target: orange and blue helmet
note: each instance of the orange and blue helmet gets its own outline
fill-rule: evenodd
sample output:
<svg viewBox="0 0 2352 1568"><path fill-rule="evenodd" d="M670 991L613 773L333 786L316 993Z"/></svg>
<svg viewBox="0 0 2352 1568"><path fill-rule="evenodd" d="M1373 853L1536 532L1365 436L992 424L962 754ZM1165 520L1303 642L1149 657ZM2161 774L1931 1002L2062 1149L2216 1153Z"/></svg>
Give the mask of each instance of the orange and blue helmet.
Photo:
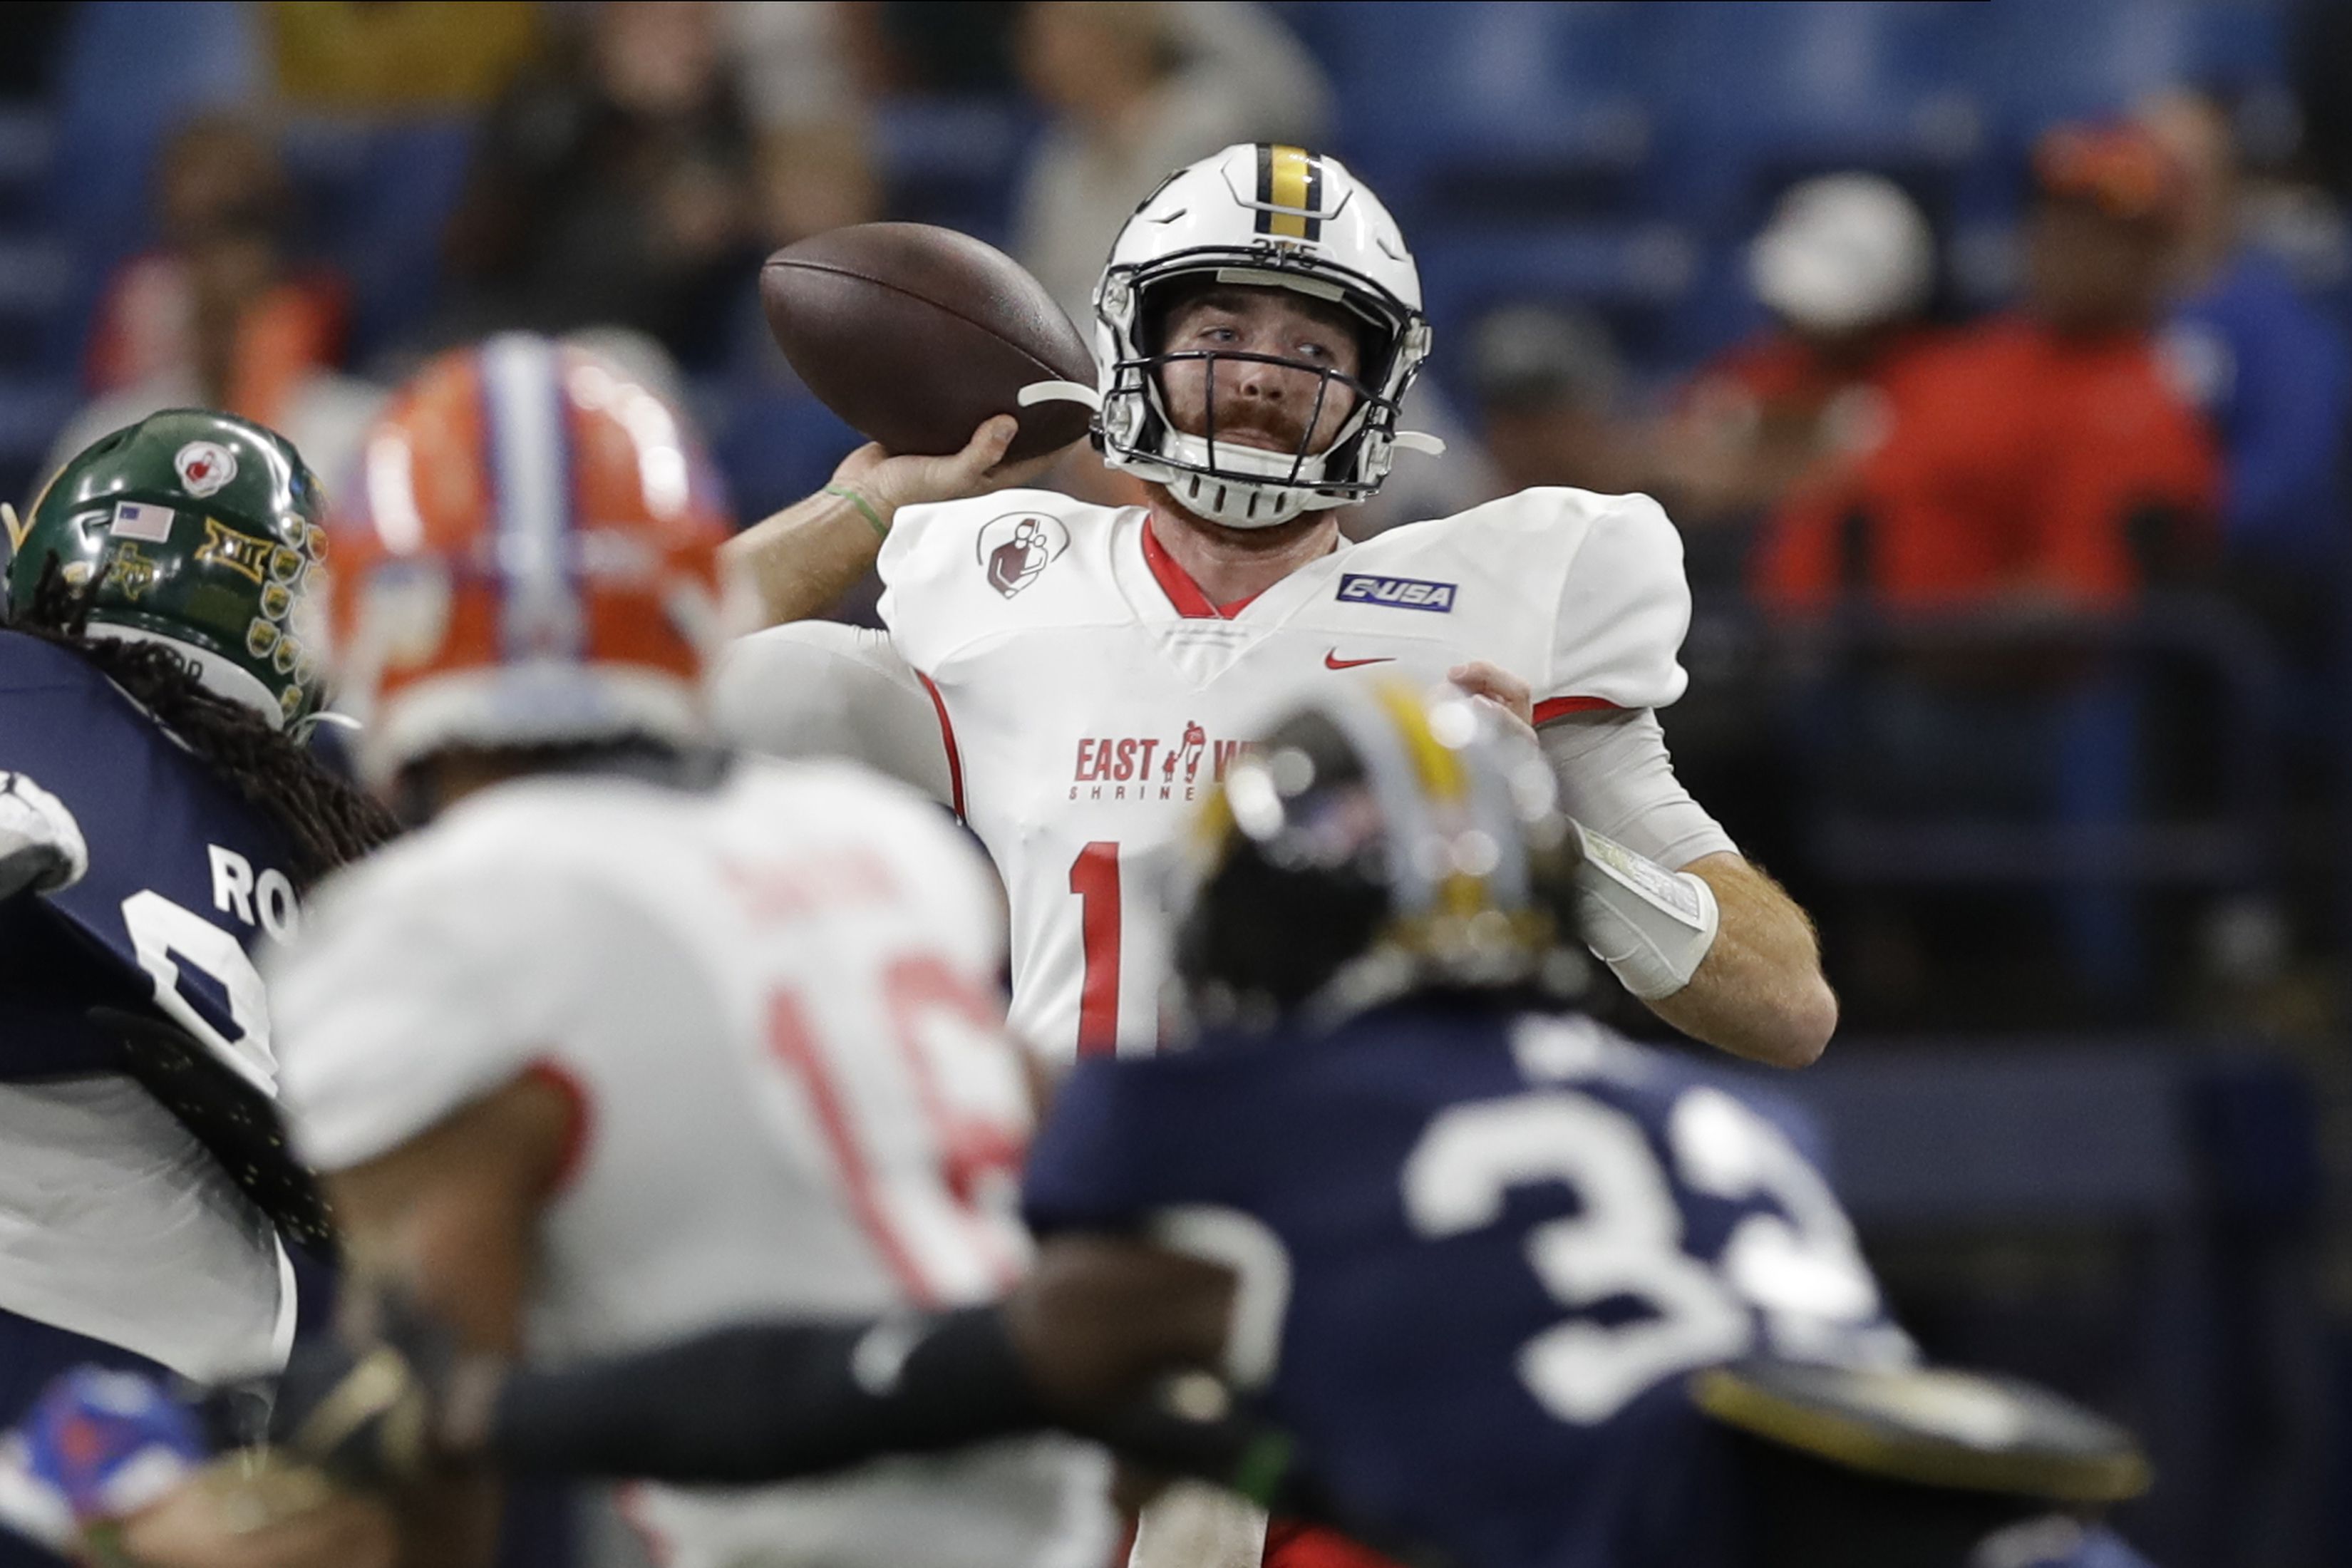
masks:
<svg viewBox="0 0 2352 1568"><path fill-rule="evenodd" d="M715 473L686 416L625 368L583 347L510 333L434 359L403 386L368 437L358 472L334 514L334 636L341 705L364 726L362 766L379 780L438 750L559 746L640 738L683 745L703 735L702 679L719 636L719 550L730 518Z"/></svg>

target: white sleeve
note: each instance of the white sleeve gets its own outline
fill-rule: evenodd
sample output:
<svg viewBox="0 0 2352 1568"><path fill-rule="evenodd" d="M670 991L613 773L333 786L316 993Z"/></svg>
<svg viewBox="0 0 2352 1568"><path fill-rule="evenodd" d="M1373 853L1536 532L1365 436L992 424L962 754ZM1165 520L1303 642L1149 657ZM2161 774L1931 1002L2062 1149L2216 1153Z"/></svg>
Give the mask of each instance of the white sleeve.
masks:
<svg viewBox="0 0 2352 1568"><path fill-rule="evenodd" d="M949 763L937 709L919 677L882 631L819 621L800 621L738 638L723 655L711 682L712 714L727 740L748 750L782 758L846 756L901 780L941 804L953 805Z"/></svg>
<svg viewBox="0 0 2352 1568"><path fill-rule="evenodd" d="M1663 708L1681 697L1688 680L1677 659L1692 615L1680 535L1656 501L1639 494L1599 498L1571 491L1591 507L1583 533L1567 567L1553 625L1549 667L1536 693L1539 714L1551 702L1576 710L1602 706L1626 710Z"/></svg>
<svg viewBox="0 0 2352 1568"><path fill-rule="evenodd" d="M398 1146L518 1074L563 1027L562 1010L580 989L574 963L595 963L562 936L576 923L577 894L560 878L483 863L454 870L437 855L432 862L369 865L321 893L299 938L270 955L266 969L280 1073L280 1096L296 1148L306 1163L325 1171L348 1169Z"/></svg>
<svg viewBox="0 0 2352 1568"><path fill-rule="evenodd" d="M1706 855L1738 850L1732 839L1676 779L1656 714L1647 708L1627 711L1581 713L1549 722L1538 731L1543 748L1560 781L1562 808L1579 823L1675 871Z"/></svg>

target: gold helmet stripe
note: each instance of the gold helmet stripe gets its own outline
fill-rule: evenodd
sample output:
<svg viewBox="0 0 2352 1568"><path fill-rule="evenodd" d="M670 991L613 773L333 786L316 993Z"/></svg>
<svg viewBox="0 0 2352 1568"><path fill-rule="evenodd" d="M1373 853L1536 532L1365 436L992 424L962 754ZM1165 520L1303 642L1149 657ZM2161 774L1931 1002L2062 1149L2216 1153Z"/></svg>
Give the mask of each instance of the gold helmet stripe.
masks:
<svg viewBox="0 0 2352 1568"><path fill-rule="evenodd" d="M1311 241L1320 238L1321 160L1302 147L1276 144L1261 144L1258 149L1257 232L1277 237Z"/></svg>

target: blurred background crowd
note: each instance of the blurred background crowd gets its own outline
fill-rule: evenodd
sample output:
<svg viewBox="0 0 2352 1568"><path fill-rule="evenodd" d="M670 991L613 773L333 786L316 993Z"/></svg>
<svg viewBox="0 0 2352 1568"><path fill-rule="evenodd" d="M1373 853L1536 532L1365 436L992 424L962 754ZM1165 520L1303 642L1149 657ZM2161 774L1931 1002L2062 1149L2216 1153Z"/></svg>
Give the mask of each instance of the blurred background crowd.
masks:
<svg viewBox="0 0 2352 1568"><path fill-rule="evenodd" d="M856 438L793 382L759 318L757 262L803 235L881 216L945 223L1004 245L1089 326L1088 292L1118 226L1168 170L1237 140L1302 141L1338 153L1383 194L1416 248L1439 347L1407 421L1450 441L1443 462L1406 462L1359 528L1395 526L1534 484L1655 493L1682 527L1696 600L1690 697L1665 716L1682 775L1820 919L1848 1026L1809 1098L1833 1134L1840 1177L1908 1317L1940 1353L2031 1371L2137 1419L2168 1476L2138 1531L2168 1563L2314 1563L2352 1556L2352 1250L2342 1218L2352 1197L2352 528L2344 470L2352 401L2352 5L2342 0L1918 0L1906 4L1320 4L438 0L11 0L0 25L0 491L23 501L58 458L158 406L209 403L282 428L333 484L386 386L428 351L501 327L592 334L699 410L746 520L814 489Z"/></svg>

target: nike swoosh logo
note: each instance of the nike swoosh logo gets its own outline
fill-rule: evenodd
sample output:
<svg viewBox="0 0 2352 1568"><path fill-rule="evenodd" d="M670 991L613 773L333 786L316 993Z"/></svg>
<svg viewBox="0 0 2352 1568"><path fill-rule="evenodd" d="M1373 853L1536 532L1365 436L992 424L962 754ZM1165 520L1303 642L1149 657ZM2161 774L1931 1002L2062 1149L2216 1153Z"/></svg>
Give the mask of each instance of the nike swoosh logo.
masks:
<svg viewBox="0 0 2352 1568"><path fill-rule="evenodd" d="M1327 668L1339 670L1383 662L1393 662L1396 656L1379 656L1370 658L1342 659L1336 655L1338 651L1334 648L1327 652L1324 662Z"/></svg>

